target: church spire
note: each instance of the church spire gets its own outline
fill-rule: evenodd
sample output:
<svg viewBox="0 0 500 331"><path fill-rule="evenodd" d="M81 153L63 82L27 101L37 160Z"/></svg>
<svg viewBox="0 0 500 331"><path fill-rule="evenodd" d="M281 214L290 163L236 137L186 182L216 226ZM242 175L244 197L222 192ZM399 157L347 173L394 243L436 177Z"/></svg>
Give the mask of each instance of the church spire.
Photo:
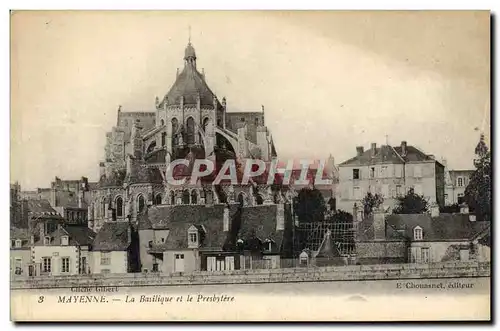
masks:
<svg viewBox="0 0 500 331"><path fill-rule="evenodd" d="M184 59L186 62L186 64L190 64L196 67L196 55L195 50L191 43L191 28L189 25L189 33L188 40L188 44L185 49L185 54Z"/></svg>

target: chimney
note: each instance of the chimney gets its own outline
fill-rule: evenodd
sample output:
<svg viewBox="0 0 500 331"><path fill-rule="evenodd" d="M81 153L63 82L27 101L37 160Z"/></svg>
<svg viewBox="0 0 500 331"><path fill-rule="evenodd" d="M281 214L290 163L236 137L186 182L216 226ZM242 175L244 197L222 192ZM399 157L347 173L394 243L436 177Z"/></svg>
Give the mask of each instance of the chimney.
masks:
<svg viewBox="0 0 500 331"><path fill-rule="evenodd" d="M376 154L376 143L372 143L371 146L371 157L374 157Z"/></svg>
<svg viewBox="0 0 500 331"><path fill-rule="evenodd" d="M100 174L100 178L104 176L105 174L105 164L104 162L100 162L99 165Z"/></svg>
<svg viewBox="0 0 500 331"><path fill-rule="evenodd" d="M406 156L407 152L407 143L406 141L402 141L401 144L401 154L402 156Z"/></svg>
<svg viewBox="0 0 500 331"><path fill-rule="evenodd" d="M78 208L82 208L83 196L83 191L79 190L78 193Z"/></svg>
<svg viewBox="0 0 500 331"><path fill-rule="evenodd" d="M373 212L373 220L374 236L374 240L385 240L386 238L386 234L385 213L383 209L379 207L380 208L376 208Z"/></svg>
<svg viewBox="0 0 500 331"><path fill-rule="evenodd" d="M229 230L229 208L227 205L224 209L223 218L223 230L224 232L228 232Z"/></svg>
<svg viewBox="0 0 500 331"><path fill-rule="evenodd" d="M361 156L364 152L364 147L362 146L358 146L357 148L356 146L357 156Z"/></svg>
<svg viewBox="0 0 500 331"><path fill-rule="evenodd" d="M433 203L432 205L431 203L430 209L431 217L438 217L440 215L439 206L437 203Z"/></svg>

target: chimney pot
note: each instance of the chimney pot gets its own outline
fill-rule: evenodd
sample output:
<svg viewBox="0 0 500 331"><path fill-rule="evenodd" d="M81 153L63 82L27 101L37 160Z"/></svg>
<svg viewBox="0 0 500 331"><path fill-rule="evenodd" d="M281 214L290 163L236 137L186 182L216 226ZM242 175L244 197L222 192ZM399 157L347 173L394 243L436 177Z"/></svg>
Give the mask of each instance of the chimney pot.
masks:
<svg viewBox="0 0 500 331"><path fill-rule="evenodd" d="M406 155L407 151L407 143L406 141L402 141L401 144L401 153L404 157Z"/></svg>
<svg viewBox="0 0 500 331"><path fill-rule="evenodd" d="M371 155L372 157L376 155L376 143L372 143L371 146Z"/></svg>

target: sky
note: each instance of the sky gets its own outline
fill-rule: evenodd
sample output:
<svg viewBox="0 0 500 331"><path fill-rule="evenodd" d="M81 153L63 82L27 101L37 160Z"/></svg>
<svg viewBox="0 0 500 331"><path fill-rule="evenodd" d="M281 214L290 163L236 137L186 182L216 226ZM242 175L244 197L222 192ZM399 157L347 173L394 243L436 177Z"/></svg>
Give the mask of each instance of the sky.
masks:
<svg viewBox="0 0 500 331"><path fill-rule="evenodd" d="M182 68L184 51L191 26L191 41L196 50L198 69L204 68L208 85L220 99L226 97L229 111L259 111L265 105L265 121L272 134L280 158L327 158L331 153L337 164L353 157L357 146L370 147L371 143L398 145L404 140L439 159L445 158L450 169L471 169L474 151L481 129L489 142L490 108L490 12L434 12L308 11L202 12L132 11L112 12L38 12L13 12L11 18L11 181L19 181L23 190L49 186L56 176L65 179L77 179L84 176L97 181L99 165L104 156L105 133L115 126L118 106L124 111L154 111L155 96L164 97L174 82L177 68Z"/></svg>

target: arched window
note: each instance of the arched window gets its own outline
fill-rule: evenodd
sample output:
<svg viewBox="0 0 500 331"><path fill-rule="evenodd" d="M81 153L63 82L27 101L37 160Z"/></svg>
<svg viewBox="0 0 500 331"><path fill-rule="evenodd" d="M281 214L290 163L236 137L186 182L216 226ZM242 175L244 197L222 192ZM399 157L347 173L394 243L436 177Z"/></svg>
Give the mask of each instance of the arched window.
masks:
<svg viewBox="0 0 500 331"><path fill-rule="evenodd" d="M204 119L202 125L202 126L204 133L208 124L209 118L207 117L205 118Z"/></svg>
<svg viewBox="0 0 500 331"><path fill-rule="evenodd" d="M195 122L193 118L191 117L189 117L186 122L186 143L189 144L194 144L195 140Z"/></svg>
<svg viewBox="0 0 500 331"><path fill-rule="evenodd" d="M163 119L160 120L160 125L163 126L165 125L165 123Z"/></svg>
<svg viewBox="0 0 500 331"><path fill-rule="evenodd" d="M154 204L157 205L163 204L162 203L162 196L161 194L157 194L154 200Z"/></svg>
<svg viewBox="0 0 500 331"><path fill-rule="evenodd" d="M172 124L172 134L175 134L177 132L178 128L178 120L176 118L172 118L171 122Z"/></svg>
<svg viewBox="0 0 500 331"><path fill-rule="evenodd" d="M189 204L190 202L190 194L188 190L187 189L183 191L182 199L182 203L185 204Z"/></svg>
<svg viewBox="0 0 500 331"><path fill-rule="evenodd" d="M151 153L155 148L156 146L156 142L154 141L148 146L147 151L147 153Z"/></svg>
<svg viewBox="0 0 500 331"><path fill-rule="evenodd" d="M161 145L164 146L165 146L166 142L166 134L164 131L161 135Z"/></svg>
<svg viewBox="0 0 500 331"><path fill-rule="evenodd" d="M414 233L414 240L423 240L423 231L421 227L417 226L416 226L413 231Z"/></svg>
<svg viewBox="0 0 500 331"><path fill-rule="evenodd" d="M175 195L174 191L170 191L170 203L171 205L175 205Z"/></svg>
<svg viewBox="0 0 500 331"><path fill-rule="evenodd" d="M262 205L263 203L263 199L261 195L259 193L256 198L256 201L257 205Z"/></svg>
<svg viewBox="0 0 500 331"><path fill-rule="evenodd" d="M142 213L144 211L145 207L145 200L142 194L138 196L138 202L137 200L138 208L138 213Z"/></svg>
<svg viewBox="0 0 500 331"><path fill-rule="evenodd" d="M245 203L245 199L243 191L242 193L241 191L238 195L237 200L238 198L238 202L241 207L243 207Z"/></svg>
<svg viewBox="0 0 500 331"><path fill-rule="evenodd" d="M119 217L123 217L123 200L119 195L116 199L116 216Z"/></svg>
<svg viewBox="0 0 500 331"><path fill-rule="evenodd" d="M198 195L196 190L193 190L191 193L191 204L197 204L197 201Z"/></svg>

